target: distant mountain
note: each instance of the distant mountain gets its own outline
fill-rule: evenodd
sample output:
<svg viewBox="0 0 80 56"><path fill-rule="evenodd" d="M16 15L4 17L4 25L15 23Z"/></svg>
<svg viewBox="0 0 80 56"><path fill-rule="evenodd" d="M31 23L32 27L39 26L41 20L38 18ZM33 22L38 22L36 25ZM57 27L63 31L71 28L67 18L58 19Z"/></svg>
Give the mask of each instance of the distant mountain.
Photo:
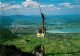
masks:
<svg viewBox="0 0 80 56"><path fill-rule="evenodd" d="M0 19L1 23L2 21L1 25L9 24L13 24L24 25L41 25L42 23L42 19L41 15L28 15L30 16L22 15L13 15L6 17L8 16L4 16L0 15L1 18ZM68 23L75 22L73 23L80 22L80 15L46 15L45 18L46 18L45 22L48 24L49 23L57 22L62 23Z"/></svg>
<svg viewBox="0 0 80 56"><path fill-rule="evenodd" d="M10 24L14 21L12 19L6 16L0 16L0 28L1 28L5 25L12 25Z"/></svg>

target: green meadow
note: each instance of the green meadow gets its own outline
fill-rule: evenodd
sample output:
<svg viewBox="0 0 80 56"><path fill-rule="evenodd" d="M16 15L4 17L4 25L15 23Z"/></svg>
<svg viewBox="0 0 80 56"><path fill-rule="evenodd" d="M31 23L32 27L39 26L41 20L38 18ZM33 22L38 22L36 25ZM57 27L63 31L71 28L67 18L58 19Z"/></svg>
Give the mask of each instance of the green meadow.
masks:
<svg viewBox="0 0 80 56"><path fill-rule="evenodd" d="M45 52L46 56L49 56L53 54L57 56L64 56L65 53L68 53L65 55L72 56L77 56L75 55L79 56L75 53L80 53L80 34L57 34L47 33L47 34L44 38L38 37L36 37L36 34L32 35L24 35L18 34L17 36L19 37L17 39L11 40L6 41L1 43L0 44L5 45L14 45L19 49L22 51L27 52L31 52L35 47L40 45L44 45L45 49Z"/></svg>

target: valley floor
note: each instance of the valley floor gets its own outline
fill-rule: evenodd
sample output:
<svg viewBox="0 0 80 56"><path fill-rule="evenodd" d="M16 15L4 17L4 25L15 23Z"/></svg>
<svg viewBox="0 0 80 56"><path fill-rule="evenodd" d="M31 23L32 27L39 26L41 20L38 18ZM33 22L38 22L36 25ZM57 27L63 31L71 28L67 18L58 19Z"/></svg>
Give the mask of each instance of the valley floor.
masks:
<svg viewBox="0 0 80 56"><path fill-rule="evenodd" d="M47 33L47 36L44 38L37 38L35 34L33 35L24 35L18 34L17 36L19 37L17 39L5 41L5 42L0 43L2 45L10 45L8 46L13 45L15 46L22 51L27 52L31 52L35 47L40 45L44 45L45 49L45 52L46 56L53 56L51 55L60 56L80 56L79 52L80 54L80 34L57 34Z"/></svg>

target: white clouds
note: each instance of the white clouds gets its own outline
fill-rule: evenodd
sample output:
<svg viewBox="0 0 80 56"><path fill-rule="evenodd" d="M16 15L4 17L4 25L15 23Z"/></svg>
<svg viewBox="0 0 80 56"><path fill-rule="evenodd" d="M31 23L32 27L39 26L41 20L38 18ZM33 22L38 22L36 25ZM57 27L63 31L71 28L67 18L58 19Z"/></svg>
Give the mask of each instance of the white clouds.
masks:
<svg viewBox="0 0 80 56"><path fill-rule="evenodd" d="M63 5L67 7L70 6L70 3L62 3L58 5Z"/></svg>
<svg viewBox="0 0 80 56"><path fill-rule="evenodd" d="M15 8L21 8L23 6L19 5L13 5L9 7L8 8L8 9Z"/></svg>
<svg viewBox="0 0 80 56"><path fill-rule="evenodd" d="M1 1L0 4L2 4Z"/></svg>
<svg viewBox="0 0 80 56"><path fill-rule="evenodd" d="M1 9L4 10L15 8L21 8L23 6L19 5L12 5L12 6Z"/></svg>
<svg viewBox="0 0 80 56"><path fill-rule="evenodd" d="M39 7L52 7L56 5L50 5L52 4L48 5L42 5Z"/></svg>
<svg viewBox="0 0 80 56"><path fill-rule="evenodd" d="M27 7L30 8L30 7L34 8L38 7L38 3L30 0L27 0L21 4L25 6L23 7Z"/></svg>
<svg viewBox="0 0 80 56"><path fill-rule="evenodd" d="M56 10L60 10L62 8L56 7L48 9L51 11Z"/></svg>
<svg viewBox="0 0 80 56"><path fill-rule="evenodd" d="M73 8L71 5L69 8Z"/></svg>
<svg viewBox="0 0 80 56"><path fill-rule="evenodd" d="M25 0L28 1L33 1L31 0Z"/></svg>
<svg viewBox="0 0 80 56"><path fill-rule="evenodd" d="M62 3L57 5L64 5L66 7L71 8L75 8L80 7L80 5L71 5L71 3Z"/></svg>
<svg viewBox="0 0 80 56"><path fill-rule="evenodd" d="M21 4L25 6L23 7L32 8L38 8L38 3L31 0L27 0ZM39 7L51 7L55 6L51 4L49 5L42 5Z"/></svg>
<svg viewBox="0 0 80 56"><path fill-rule="evenodd" d="M61 5L70 5L70 3L60 3L62 4L58 4Z"/></svg>
<svg viewBox="0 0 80 56"><path fill-rule="evenodd" d="M80 5L70 5L69 8L79 8L80 6Z"/></svg>
<svg viewBox="0 0 80 56"><path fill-rule="evenodd" d="M48 5L48 7L52 7L56 5L49 4L51 5Z"/></svg>
<svg viewBox="0 0 80 56"><path fill-rule="evenodd" d="M47 5L42 5L39 7L47 7Z"/></svg>
<svg viewBox="0 0 80 56"><path fill-rule="evenodd" d="M19 5L11 5L7 3L1 3L0 6L0 10L5 10L15 8L21 8L23 6Z"/></svg>
<svg viewBox="0 0 80 56"><path fill-rule="evenodd" d="M0 7L0 8L3 7L8 6L8 4L6 3L2 4L1 2Z"/></svg>
<svg viewBox="0 0 80 56"><path fill-rule="evenodd" d="M58 10L62 8L57 8Z"/></svg>

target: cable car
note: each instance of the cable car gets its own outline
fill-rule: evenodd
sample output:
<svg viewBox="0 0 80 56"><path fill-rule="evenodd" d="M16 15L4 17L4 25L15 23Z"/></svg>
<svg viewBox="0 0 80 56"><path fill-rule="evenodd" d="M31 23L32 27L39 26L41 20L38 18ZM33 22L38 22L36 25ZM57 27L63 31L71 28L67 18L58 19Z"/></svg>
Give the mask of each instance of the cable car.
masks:
<svg viewBox="0 0 80 56"><path fill-rule="evenodd" d="M46 32L45 23L45 19L44 15L41 10L40 5L38 0L38 3L40 11L42 18L42 26L38 28L37 33L37 37L45 37Z"/></svg>

